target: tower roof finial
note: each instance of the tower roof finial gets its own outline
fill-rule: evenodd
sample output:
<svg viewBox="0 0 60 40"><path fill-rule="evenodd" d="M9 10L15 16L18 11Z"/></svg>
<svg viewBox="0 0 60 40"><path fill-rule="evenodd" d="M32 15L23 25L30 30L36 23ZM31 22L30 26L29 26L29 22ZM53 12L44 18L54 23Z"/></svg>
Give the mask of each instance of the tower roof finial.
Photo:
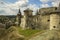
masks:
<svg viewBox="0 0 60 40"><path fill-rule="evenodd" d="M19 13L21 13L20 7L19 9Z"/></svg>
<svg viewBox="0 0 60 40"><path fill-rule="evenodd" d="M21 16L21 11L19 7L18 14L17 15Z"/></svg>

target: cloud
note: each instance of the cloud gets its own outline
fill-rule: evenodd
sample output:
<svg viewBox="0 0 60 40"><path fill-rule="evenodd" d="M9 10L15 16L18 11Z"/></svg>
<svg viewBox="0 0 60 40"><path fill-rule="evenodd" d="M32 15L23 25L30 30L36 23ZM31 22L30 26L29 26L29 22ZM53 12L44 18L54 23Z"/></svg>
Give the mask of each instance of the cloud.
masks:
<svg viewBox="0 0 60 40"><path fill-rule="evenodd" d="M50 0L39 0L43 3L46 3Z"/></svg>
<svg viewBox="0 0 60 40"><path fill-rule="evenodd" d="M30 2L28 0L19 0L17 1L21 1Z"/></svg>
<svg viewBox="0 0 60 40"><path fill-rule="evenodd" d="M28 7L29 8L33 10L37 10L38 8L39 7L35 4L29 4Z"/></svg>
<svg viewBox="0 0 60 40"><path fill-rule="evenodd" d="M2 14L1 12L0 15L15 15L16 14L15 11L10 10L12 9L6 8L1 8L0 12L1 10Z"/></svg>
<svg viewBox="0 0 60 40"><path fill-rule="evenodd" d="M55 2L59 2L60 0L49 0Z"/></svg>
<svg viewBox="0 0 60 40"><path fill-rule="evenodd" d="M29 0L17 0L16 2L12 3L7 3L9 2L5 3L4 1L0 0L0 14L9 15L16 15L18 12L19 7L20 8L23 14L23 10L27 9L28 8L32 9L34 12L35 14L36 12L36 11L39 7L35 4L28 4ZM50 2L53 7L57 7L56 6L58 7L58 5L60 1L60 0L41 0L39 1L43 3L41 5L40 3L40 8L43 8L50 7L50 4L47 4Z"/></svg>
<svg viewBox="0 0 60 40"><path fill-rule="evenodd" d="M60 2L60 0L39 0L43 3L54 2Z"/></svg>
<svg viewBox="0 0 60 40"><path fill-rule="evenodd" d="M29 4L28 7L29 8L32 10L33 10L33 16L36 12L38 8L39 10L39 7L35 4Z"/></svg>
<svg viewBox="0 0 60 40"><path fill-rule="evenodd" d="M52 6L54 7L58 7L59 6L59 2L52 2Z"/></svg>
<svg viewBox="0 0 60 40"><path fill-rule="evenodd" d="M58 7L60 2L60 0L52 0L52 3L51 3L53 7Z"/></svg>
<svg viewBox="0 0 60 40"><path fill-rule="evenodd" d="M16 15L18 11L17 11L21 6L26 5L29 2L24 0L21 0L14 3L5 3L4 1L0 2L0 11L2 11L2 12L0 12L0 15ZM4 12L3 12L4 11Z"/></svg>
<svg viewBox="0 0 60 40"><path fill-rule="evenodd" d="M50 1L50 4L54 7L58 7L60 2L60 0L40 0L41 3L42 1L42 7L49 7L49 5L47 5ZM44 6L44 4L45 4L45 5Z"/></svg>
<svg viewBox="0 0 60 40"><path fill-rule="evenodd" d="M27 5L29 1L27 0L18 0L17 2L13 3L9 3L1 2L4 4L0 4L0 9L3 9L1 10L0 11L5 11L0 13L0 14L4 15L2 14L7 15L16 15L18 12L19 7L20 8L23 15L25 13L23 11L28 8L32 9L34 12L32 13L36 13L36 11L38 8L39 7L35 4L31 4Z"/></svg>
<svg viewBox="0 0 60 40"><path fill-rule="evenodd" d="M22 6L27 4L28 1L23 0L19 0L21 1L18 1L12 4L9 4L7 5L8 7L16 9Z"/></svg>
<svg viewBox="0 0 60 40"><path fill-rule="evenodd" d="M28 6L24 7L21 8L22 13L24 14L24 12L22 12L28 8L34 11L33 12L34 15L39 7L35 4L29 4Z"/></svg>
<svg viewBox="0 0 60 40"><path fill-rule="evenodd" d="M42 8L44 8L51 7L47 4L41 4L40 7Z"/></svg>
<svg viewBox="0 0 60 40"><path fill-rule="evenodd" d="M44 8L49 7L51 6L47 3L51 0L41 0L39 1L43 3L41 5L40 3L40 8Z"/></svg>

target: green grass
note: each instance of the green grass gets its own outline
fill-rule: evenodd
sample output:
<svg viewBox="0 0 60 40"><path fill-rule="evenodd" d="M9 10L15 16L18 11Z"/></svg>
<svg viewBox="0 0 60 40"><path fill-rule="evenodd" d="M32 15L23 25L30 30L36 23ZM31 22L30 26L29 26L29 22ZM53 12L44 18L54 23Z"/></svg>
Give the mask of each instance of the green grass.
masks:
<svg viewBox="0 0 60 40"><path fill-rule="evenodd" d="M40 30L32 30L32 29L20 30L22 29L18 27L18 30L19 34L24 35L26 37L28 37L35 34L36 33L42 31Z"/></svg>
<svg viewBox="0 0 60 40"><path fill-rule="evenodd" d="M27 37L32 35L40 31L41 30L19 30L19 33Z"/></svg>
<svg viewBox="0 0 60 40"><path fill-rule="evenodd" d="M32 37L36 36L46 31L44 30L35 30L29 29L23 30L19 27L18 27L13 28L16 29L20 35L23 35L25 40L27 40Z"/></svg>
<svg viewBox="0 0 60 40"><path fill-rule="evenodd" d="M22 35L26 37L30 37L35 35L35 34L44 32L44 30L37 30L29 29L23 30L19 27L16 27L20 35Z"/></svg>

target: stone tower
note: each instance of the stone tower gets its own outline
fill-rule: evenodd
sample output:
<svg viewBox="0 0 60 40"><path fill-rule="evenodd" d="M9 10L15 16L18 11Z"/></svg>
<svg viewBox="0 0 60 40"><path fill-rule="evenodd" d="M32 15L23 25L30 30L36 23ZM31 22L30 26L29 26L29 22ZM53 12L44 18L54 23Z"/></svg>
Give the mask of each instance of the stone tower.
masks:
<svg viewBox="0 0 60 40"><path fill-rule="evenodd" d="M58 29L59 27L59 16L58 12L52 12L52 14L50 14L50 30L54 29ZM60 13L60 12L59 11L59 13Z"/></svg>
<svg viewBox="0 0 60 40"><path fill-rule="evenodd" d="M34 12L28 8L29 9L24 10L24 15L31 16L32 16L32 12Z"/></svg>
<svg viewBox="0 0 60 40"><path fill-rule="evenodd" d="M28 27L29 23L29 19L32 15L32 13L33 11L29 9L25 9L27 10L24 10L24 25L25 23L24 28L30 28Z"/></svg>
<svg viewBox="0 0 60 40"><path fill-rule="evenodd" d="M17 15L16 22L17 20L17 26L20 26L21 22L21 17L22 17L20 9L19 10L19 11Z"/></svg>
<svg viewBox="0 0 60 40"><path fill-rule="evenodd" d="M60 23L60 3L59 6L57 10L55 11L50 13L50 30L55 29L59 29L60 28L59 23L60 25L59 21Z"/></svg>

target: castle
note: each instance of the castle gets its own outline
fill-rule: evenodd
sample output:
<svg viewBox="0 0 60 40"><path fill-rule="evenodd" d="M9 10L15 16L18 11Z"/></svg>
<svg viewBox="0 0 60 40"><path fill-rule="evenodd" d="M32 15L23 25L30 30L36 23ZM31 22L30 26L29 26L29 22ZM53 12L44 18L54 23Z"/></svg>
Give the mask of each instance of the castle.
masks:
<svg viewBox="0 0 60 40"><path fill-rule="evenodd" d="M19 26L23 28L21 29L42 29L40 30L45 29L43 30L50 29L48 30L56 29L60 29L60 5L59 3L59 7L54 7L44 8L38 9L40 10L36 12L36 15L33 15L33 10L29 9L24 10L24 15L21 15L21 12L19 8L19 13L17 15L16 19L18 24L16 25L20 25Z"/></svg>

